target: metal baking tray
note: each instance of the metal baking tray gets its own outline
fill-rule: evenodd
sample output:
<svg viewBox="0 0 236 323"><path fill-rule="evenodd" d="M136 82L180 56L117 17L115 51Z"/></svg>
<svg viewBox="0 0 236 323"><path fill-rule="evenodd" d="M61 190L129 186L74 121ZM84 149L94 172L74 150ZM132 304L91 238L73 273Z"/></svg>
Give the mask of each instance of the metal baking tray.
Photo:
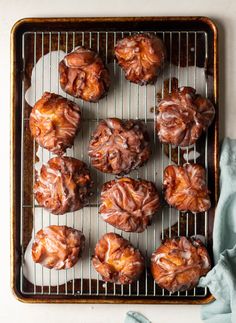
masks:
<svg viewBox="0 0 236 323"><path fill-rule="evenodd" d="M199 17L133 17L131 18L31 18L20 20L14 25L11 35L11 286L16 298L24 302L87 303L140 303L144 304L173 303L182 303L201 304L210 302L213 298L207 289L196 287L193 291L170 293L158 287L154 282L149 269L149 258L164 236L185 235L200 235L205 241L210 255L212 255L212 232L215 208L219 194L218 141L218 61L217 28L209 18ZM91 168L97 191L90 204L82 210L62 216L53 216L38 206L33 197L32 188L34 181L35 167L50 158L51 154L37 146L31 137L28 124L30 112L33 104L46 90L58 93L68 97L59 87L57 65L62 55L79 45L83 45L91 47L98 51L106 63L111 73L112 85L107 97L95 104L76 100L83 110L83 125L73 147L67 153L89 163L87 152L87 145L91 133L99 121L107 116L115 116L126 119L137 118L147 123L152 140L152 158L145 166L131 173L131 177L140 177L155 182L160 192L164 167L173 162L180 163L196 161L206 167L209 188L211 192L212 207L209 211L201 214L182 213L164 204L151 225L143 234L129 233L120 233L138 247L146 258L146 271L138 282L125 286L102 282L92 267L90 259L95 245L100 236L108 231L120 232L105 223L98 217L99 191L102 184L113 176L99 173ZM154 124L157 100L177 82L181 85L191 85L215 103L216 115L213 123L209 129L194 146L184 151L170 146L161 145L156 136ZM168 61L156 84L140 87L125 80L123 73L114 59L113 48L116 41L122 37L140 32L149 32L163 39L166 45ZM26 255L29 250L30 242L36 231L52 223L73 226L84 231L86 238L86 250L82 258L74 268L58 272L50 271L37 265L30 265Z"/></svg>

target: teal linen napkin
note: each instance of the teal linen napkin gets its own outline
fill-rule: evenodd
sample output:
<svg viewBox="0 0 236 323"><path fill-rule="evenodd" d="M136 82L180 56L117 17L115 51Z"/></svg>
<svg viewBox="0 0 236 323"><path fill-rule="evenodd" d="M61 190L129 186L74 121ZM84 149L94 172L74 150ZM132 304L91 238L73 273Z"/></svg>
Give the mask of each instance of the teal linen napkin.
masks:
<svg viewBox="0 0 236 323"><path fill-rule="evenodd" d="M125 322L123 323L151 323L151 321L150 321L140 313L138 312L130 311L126 313Z"/></svg>
<svg viewBox="0 0 236 323"><path fill-rule="evenodd" d="M200 285L208 287L216 300L210 304L202 306L201 316L203 321L207 323L236 323L236 140L233 140L226 138L223 143L221 152L220 163L220 183L221 191L219 200L216 211L214 224L213 237L213 247L214 259L216 266L204 277L200 281Z"/></svg>

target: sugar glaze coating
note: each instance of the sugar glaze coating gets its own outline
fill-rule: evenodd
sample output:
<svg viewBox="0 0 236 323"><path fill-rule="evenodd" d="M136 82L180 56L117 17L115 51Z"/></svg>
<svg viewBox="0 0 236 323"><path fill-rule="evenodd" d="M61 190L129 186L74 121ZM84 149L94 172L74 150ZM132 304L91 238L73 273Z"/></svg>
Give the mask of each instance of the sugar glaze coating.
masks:
<svg viewBox="0 0 236 323"><path fill-rule="evenodd" d="M32 245L32 257L34 262L39 263L46 268L59 270L64 269L68 269L74 266L78 260L84 248L85 238L82 232L78 230L65 226L52 225L39 230L36 234L34 241Z"/></svg>
<svg viewBox="0 0 236 323"><path fill-rule="evenodd" d="M152 217L156 213L160 206L160 200L155 185L151 182L143 180L136 180L126 177L125 177L107 182L103 185L101 193L101 204L99 208L99 212L103 220L117 228L129 232L143 232L151 222Z"/></svg>

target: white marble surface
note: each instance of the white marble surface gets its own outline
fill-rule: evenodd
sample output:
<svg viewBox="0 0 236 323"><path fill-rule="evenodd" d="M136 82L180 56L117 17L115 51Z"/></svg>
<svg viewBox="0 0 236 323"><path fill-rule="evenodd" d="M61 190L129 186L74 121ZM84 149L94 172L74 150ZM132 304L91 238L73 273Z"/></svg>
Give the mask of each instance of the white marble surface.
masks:
<svg viewBox="0 0 236 323"><path fill-rule="evenodd" d="M1 262L0 269L1 284L0 293L0 322L9 323L45 322L52 323L56 322L103 323L110 322L114 323L123 322L125 314L128 310L137 310L143 313L154 323L180 322L185 323L189 322L194 323L200 322L200 306L173 306L110 305L29 305L21 303L15 300L10 290L10 245L9 238L10 216L9 175L9 157L10 146L9 142L10 124L10 30L15 21L23 17L80 16L114 16L157 15L202 15L209 16L217 22L219 28L220 44L220 116L221 136L236 137L236 109L234 105L236 98L236 22L235 18L236 10L236 2L232 0L200 0L196 1L180 0L177 5L175 0L167 0L163 1L153 0L124 0L115 1L109 0L89 1L71 0L66 2L62 0L53 1L43 0L38 1L20 0L0 0L0 69L1 73L0 82L0 105L1 109L0 126L1 162L0 174L1 188L0 200L1 210L0 243L0 258Z"/></svg>

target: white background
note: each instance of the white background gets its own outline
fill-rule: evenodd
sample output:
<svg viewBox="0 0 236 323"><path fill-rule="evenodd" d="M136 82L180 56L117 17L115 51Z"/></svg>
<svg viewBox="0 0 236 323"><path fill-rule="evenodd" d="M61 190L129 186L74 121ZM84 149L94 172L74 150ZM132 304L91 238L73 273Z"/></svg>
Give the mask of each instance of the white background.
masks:
<svg viewBox="0 0 236 323"><path fill-rule="evenodd" d="M59 0L40 0L36 1L22 0L0 0L0 105L1 109L0 120L0 138L1 156L0 179L1 186L0 203L1 209L0 216L1 220L0 233L0 323L26 323L30 322L39 323L45 322L50 323L58 322L101 323L110 322L114 323L123 322L127 310L136 310L141 312L149 318L154 323L165 323L169 322L194 323L200 322L200 306L178 306L162 305L158 306L126 305L42 305L23 304L15 300L10 290L10 198L9 194L10 124L10 30L12 26L18 19L26 17L45 17L94 16L122 16L175 15L201 15L208 16L215 20L219 28L220 46L220 129L221 137L225 136L236 137L236 105L236 20L236 1L232 0L191 0L124 0L101 0L97 1L83 0L69 0L65 1Z"/></svg>

